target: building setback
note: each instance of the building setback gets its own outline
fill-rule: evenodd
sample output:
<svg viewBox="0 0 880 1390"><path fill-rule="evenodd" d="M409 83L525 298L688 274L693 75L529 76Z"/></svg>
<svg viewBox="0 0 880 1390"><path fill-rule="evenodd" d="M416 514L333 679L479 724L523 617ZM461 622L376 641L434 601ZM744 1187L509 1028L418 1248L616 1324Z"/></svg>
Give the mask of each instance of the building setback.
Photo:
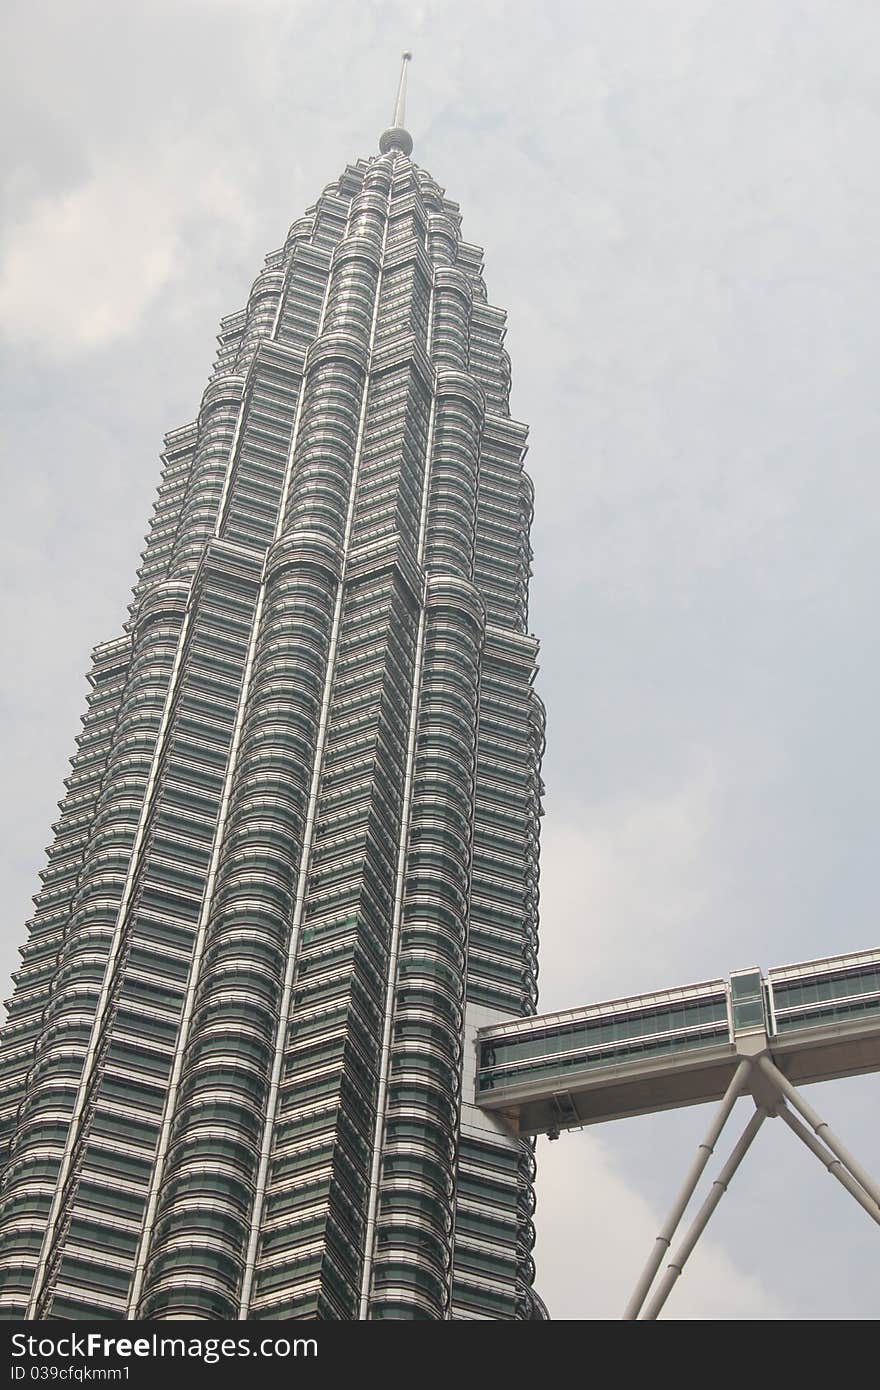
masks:
<svg viewBox="0 0 880 1390"><path fill-rule="evenodd" d="M472 1105L475 1029L535 1012L542 706L533 689L537 643L526 631L533 487L523 467L527 430L509 416L505 315L487 303L480 249L461 240L459 208L413 160L400 103L376 157L349 166L266 259L244 310L222 320L218 357L195 422L168 434L159 489L125 634L94 649L90 695L0 1048L3 1178L0 1187L0 1309L5 1318L544 1318L532 1287L534 1151Z"/></svg>

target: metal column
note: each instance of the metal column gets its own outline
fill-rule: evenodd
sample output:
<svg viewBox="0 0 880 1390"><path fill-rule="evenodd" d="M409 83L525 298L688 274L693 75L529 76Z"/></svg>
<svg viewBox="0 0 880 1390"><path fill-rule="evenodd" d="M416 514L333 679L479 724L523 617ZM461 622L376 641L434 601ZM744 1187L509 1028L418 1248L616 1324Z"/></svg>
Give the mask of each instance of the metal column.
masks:
<svg viewBox="0 0 880 1390"><path fill-rule="evenodd" d="M743 1090L752 1065L750 1059L743 1058L734 1075L705 1138L699 1146L697 1155L666 1221L657 1236L654 1247L623 1316L623 1320L636 1320L686 1208L689 1203L733 1107Z"/></svg>

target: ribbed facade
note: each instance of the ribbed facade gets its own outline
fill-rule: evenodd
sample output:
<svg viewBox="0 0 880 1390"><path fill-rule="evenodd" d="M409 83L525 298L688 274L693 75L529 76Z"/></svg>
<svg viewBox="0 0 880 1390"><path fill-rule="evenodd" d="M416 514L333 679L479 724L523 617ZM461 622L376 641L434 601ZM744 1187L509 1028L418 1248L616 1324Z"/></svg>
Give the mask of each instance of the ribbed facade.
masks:
<svg viewBox="0 0 880 1390"><path fill-rule="evenodd" d="M268 257L244 310L222 321L218 359L195 422L168 435L159 490L125 635L95 648L88 705L1 1043L3 1180L0 1186L0 1309L6 1318L528 1318L544 1315L532 1286L533 1153L472 1107L472 1027L535 1012L542 708L533 688L537 642L526 632L533 486L523 468L526 428L510 419L503 313L487 304L479 249L461 240L458 208L399 145L346 169Z"/></svg>

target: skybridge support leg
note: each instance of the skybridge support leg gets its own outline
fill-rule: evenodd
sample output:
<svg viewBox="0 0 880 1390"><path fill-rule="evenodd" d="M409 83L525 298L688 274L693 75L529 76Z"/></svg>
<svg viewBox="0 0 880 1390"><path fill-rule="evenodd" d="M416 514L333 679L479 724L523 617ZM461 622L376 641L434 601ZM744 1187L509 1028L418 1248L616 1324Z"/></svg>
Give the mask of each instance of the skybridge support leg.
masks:
<svg viewBox="0 0 880 1390"><path fill-rule="evenodd" d="M737 1099L744 1089L752 1064L750 1059L743 1057L724 1096L710 1128L697 1153L674 1205L656 1239L654 1247L623 1316L623 1320L636 1320L681 1219L712 1153L716 1143Z"/></svg>
<svg viewBox="0 0 880 1390"><path fill-rule="evenodd" d="M663 1306L709 1220L768 1113L762 1106L758 1106L713 1185L710 1192L696 1216L682 1243L674 1255L644 1314L644 1320L654 1320Z"/></svg>
<svg viewBox="0 0 880 1390"><path fill-rule="evenodd" d="M840 1159L836 1157L826 1147L797 1117L785 1104L778 1108L777 1113L810 1150L816 1155L827 1169L869 1214L876 1223L880 1224L880 1208L848 1172Z"/></svg>
<svg viewBox="0 0 880 1390"><path fill-rule="evenodd" d="M774 1086L780 1090L785 1098L815 1132L819 1139L823 1141L857 1183L880 1208L880 1188L861 1167L836 1137L829 1127L810 1106L794 1086L765 1054L757 1060L757 1065Z"/></svg>

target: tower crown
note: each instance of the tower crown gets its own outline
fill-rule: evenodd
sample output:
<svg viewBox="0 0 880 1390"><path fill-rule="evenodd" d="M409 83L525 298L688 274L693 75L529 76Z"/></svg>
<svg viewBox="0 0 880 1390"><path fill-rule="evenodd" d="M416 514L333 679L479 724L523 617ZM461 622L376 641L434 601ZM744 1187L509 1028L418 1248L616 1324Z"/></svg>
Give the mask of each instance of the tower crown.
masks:
<svg viewBox="0 0 880 1390"><path fill-rule="evenodd" d="M407 68L412 56L411 52L405 51L402 55L402 64L396 100L392 117L392 125L384 131L379 140L380 153L386 153L393 149L399 150L405 155L410 155L413 148L412 138L405 126L405 109L407 74Z"/></svg>

